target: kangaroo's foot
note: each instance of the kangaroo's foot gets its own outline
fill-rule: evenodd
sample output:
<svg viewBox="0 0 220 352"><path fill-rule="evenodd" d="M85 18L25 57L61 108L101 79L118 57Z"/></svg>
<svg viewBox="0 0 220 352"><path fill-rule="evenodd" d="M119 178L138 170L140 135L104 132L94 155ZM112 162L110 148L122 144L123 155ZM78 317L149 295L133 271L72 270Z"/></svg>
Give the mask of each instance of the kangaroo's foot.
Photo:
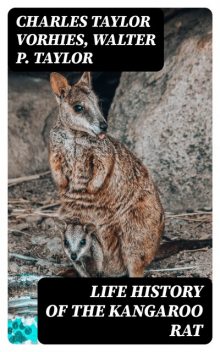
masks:
<svg viewBox="0 0 220 352"><path fill-rule="evenodd" d="M128 265L128 271L129 277L143 277L144 275L145 264L141 261L137 260L139 261L130 261Z"/></svg>

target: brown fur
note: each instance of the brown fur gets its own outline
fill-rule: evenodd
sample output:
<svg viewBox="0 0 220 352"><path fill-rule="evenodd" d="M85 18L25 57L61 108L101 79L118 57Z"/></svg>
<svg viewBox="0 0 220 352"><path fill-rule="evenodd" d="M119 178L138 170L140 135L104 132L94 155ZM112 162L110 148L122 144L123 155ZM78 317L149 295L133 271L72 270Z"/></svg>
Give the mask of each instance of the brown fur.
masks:
<svg viewBox="0 0 220 352"><path fill-rule="evenodd" d="M144 269L152 260L156 253L164 227L164 212L156 188L148 171L142 163L123 145L112 137L107 135L104 139L99 138L101 131L98 124L105 119L99 110L97 98L91 88L89 74L84 74L78 83L70 87L66 81L61 79L59 74L52 74L51 79L52 88L57 97L60 108L58 119L50 134L50 163L53 176L59 190L62 204L60 212L60 216L64 218L79 218L81 223L95 223L97 228L97 236L102 246L105 260L111 263L107 276L116 276L128 271L129 276L138 277L143 276ZM84 110L82 114L75 113L74 106L78 102L84 106Z"/></svg>

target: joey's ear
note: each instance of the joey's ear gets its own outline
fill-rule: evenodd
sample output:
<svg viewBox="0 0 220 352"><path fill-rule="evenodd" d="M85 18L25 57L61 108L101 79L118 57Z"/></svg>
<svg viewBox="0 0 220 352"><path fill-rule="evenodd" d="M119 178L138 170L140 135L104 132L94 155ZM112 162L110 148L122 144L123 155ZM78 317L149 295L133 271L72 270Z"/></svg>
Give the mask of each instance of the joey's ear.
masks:
<svg viewBox="0 0 220 352"><path fill-rule="evenodd" d="M61 220L57 218L54 219L55 227L55 228L61 232L63 234L66 230L67 226L67 222L63 220Z"/></svg>
<svg viewBox="0 0 220 352"><path fill-rule="evenodd" d="M90 89L91 87L91 73L89 72L84 72L80 79L77 83L78 84L83 84L89 87Z"/></svg>
<svg viewBox="0 0 220 352"><path fill-rule="evenodd" d="M85 224L83 227L83 229L86 234L90 234L96 231L96 229L95 225L91 224Z"/></svg>
<svg viewBox="0 0 220 352"><path fill-rule="evenodd" d="M65 77L58 73L54 72L53 71L50 75L50 81L51 87L53 91L56 95L56 96L60 97L62 96L66 96L70 89L70 85L69 85L67 80Z"/></svg>
<svg viewBox="0 0 220 352"><path fill-rule="evenodd" d="M67 221L67 223L74 225L81 225L79 218L74 218L70 220L69 218Z"/></svg>

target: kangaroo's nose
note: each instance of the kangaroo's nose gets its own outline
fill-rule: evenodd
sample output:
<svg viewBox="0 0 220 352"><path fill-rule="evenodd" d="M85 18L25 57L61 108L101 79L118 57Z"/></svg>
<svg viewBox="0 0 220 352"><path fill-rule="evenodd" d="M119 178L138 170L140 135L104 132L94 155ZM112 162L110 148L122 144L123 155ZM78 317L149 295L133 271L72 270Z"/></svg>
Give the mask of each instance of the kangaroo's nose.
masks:
<svg viewBox="0 0 220 352"><path fill-rule="evenodd" d="M100 129L104 132L106 132L108 127L108 126L107 122L103 121L102 120L99 124Z"/></svg>
<svg viewBox="0 0 220 352"><path fill-rule="evenodd" d="M77 254L76 253L73 253L71 254L71 258L74 262L77 258Z"/></svg>

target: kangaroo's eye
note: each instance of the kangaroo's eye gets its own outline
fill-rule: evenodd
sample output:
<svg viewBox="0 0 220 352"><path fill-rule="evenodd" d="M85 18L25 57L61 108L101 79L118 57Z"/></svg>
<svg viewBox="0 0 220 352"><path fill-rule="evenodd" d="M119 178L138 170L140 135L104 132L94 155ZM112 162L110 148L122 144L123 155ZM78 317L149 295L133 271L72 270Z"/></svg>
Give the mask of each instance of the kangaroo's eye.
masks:
<svg viewBox="0 0 220 352"><path fill-rule="evenodd" d="M82 239L80 242L80 245L83 246L86 244L86 239Z"/></svg>
<svg viewBox="0 0 220 352"><path fill-rule="evenodd" d="M76 104L74 107L74 111L78 113L81 113L84 109L84 107L80 104Z"/></svg>
<svg viewBox="0 0 220 352"><path fill-rule="evenodd" d="M67 239L65 239L64 242L64 246L67 247L69 246L69 243Z"/></svg>

